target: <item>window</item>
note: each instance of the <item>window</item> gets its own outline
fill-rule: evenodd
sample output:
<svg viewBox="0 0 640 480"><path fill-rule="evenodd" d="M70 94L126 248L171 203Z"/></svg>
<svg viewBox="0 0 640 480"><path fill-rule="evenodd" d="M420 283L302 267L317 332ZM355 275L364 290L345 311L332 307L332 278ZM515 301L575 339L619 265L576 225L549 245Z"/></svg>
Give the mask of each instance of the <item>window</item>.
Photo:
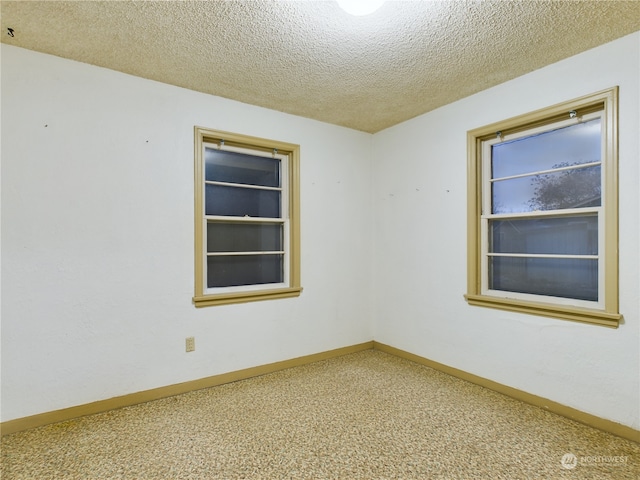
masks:
<svg viewBox="0 0 640 480"><path fill-rule="evenodd" d="M618 311L617 138L617 88L608 90L468 132L468 291L465 297L469 304L617 327L621 316Z"/></svg>
<svg viewBox="0 0 640 480"><path fill-rule="evenodd" d="M291 144L195 127L195 289L194 303L197 307L299 296L302 289L300 285L299 206L299 146Z"/></svg>

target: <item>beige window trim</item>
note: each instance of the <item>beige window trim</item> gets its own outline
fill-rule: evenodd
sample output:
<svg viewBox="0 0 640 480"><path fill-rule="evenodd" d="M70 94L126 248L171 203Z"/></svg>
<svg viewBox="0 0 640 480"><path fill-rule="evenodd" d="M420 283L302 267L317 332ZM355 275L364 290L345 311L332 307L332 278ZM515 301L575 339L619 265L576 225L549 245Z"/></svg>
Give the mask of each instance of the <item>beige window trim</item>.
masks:
<svg viewBox="0 0 640 480"><path fill-rule="evenodd" d="M298 297L302 291L300 276L300 212L299 203L300 195L299 182L300 145L203 128L195 126L194 173L194 188L195 262L194 266L195 276L195 293L193 300L195 306L200 307L285 298ZM287 171L288 183L282 187L287 188L289 232L288 241L288 283L282 287L265 286L264 290L253 286L245 291L238 291L222 293L208 293L206 286L205 248L204 181L203 152L205 143L219 143L223 141L225 145L267 152L276 151L280 154L284 154L288 157Z"/></svg>
<svg viewBox="0 0 640 480"><path fill-rule="evenodd" d="M468 217L467 221L468 263L468 275L466 301L472 305L614 327L618 326L622 316L619 312L618 289L618 101L618 86L597 93L469 131L467 136L468 160ZM595 309L551 303L513 299L483 294L482 263L481 212L483 192L482 151L483 141L495 138L497 131L505 135L553 123L566 117L573 110L579 116L601 110L605 142L602 158L604 230L604 291L603 308Z"/></svg>

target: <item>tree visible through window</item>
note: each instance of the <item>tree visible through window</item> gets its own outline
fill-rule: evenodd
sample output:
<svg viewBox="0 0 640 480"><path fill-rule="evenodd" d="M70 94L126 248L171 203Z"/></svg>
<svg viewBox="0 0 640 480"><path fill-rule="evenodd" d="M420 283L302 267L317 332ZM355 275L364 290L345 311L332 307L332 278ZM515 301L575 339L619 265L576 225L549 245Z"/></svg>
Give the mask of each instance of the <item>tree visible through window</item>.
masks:
<svg viewBox="0 0 640 480"><path fill-rule="evenodd" d="M567 168L574 167L580 164L564 162L553 165L553 169L561 171L560 175L537 175L532 180L532 184L535 188L534 194L528 205L534 210L551 210L565 208L575 208L589 206L599 206L601 198L601 176L599 167L566 170Z"/></svg>
<svg viewBox="0 0 640 480"><path fill-rule="evenodd" d="M617 197L616 186L617 168L615 131L617 90L616 89L470 132L470 147L469 259L469 284L467 300L473 304L607 324L617 324Z"/></svg>

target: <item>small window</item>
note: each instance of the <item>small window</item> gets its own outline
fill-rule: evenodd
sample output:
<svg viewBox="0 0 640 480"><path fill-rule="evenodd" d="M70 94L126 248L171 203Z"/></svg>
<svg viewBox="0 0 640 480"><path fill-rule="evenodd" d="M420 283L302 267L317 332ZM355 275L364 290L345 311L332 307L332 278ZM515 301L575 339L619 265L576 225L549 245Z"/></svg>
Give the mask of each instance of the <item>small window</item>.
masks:
<svg viewBox="0 0 640 480"><path fill-rule="evenodd" d="M299 257L299 146L290 144L195 127L195 305L199 307L297 296L301 293Z"/></svg>
<svg viewBox="0 0 640 480"><path fill-rule="evenodd" d="M613 326L617 326L621 317L618 311L617 140L617 88L468 132L469 134L468 292L466 298L470 304Z"/></svg>

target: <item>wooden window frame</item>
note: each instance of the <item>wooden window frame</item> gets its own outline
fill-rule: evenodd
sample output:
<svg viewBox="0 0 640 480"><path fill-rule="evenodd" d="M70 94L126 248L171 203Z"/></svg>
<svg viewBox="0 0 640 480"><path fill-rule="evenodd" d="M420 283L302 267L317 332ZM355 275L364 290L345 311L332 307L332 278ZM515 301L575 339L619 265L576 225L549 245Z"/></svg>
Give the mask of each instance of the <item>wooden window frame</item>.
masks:
<svg viewBox="0 0 640 480"><path fill-rule="evenodd" d="M299 183L300 145L204 128L195 126L194 171L194 188L195 262L194 266L195 276L195 294L192 301L196 307L201 307L296 297L302 293L300 279L300 195ZM209 144L222 145L238 149L245 149L256 152L272 152L285 157L280 161L285 162L286 178L282 185L283 193L282 217L286 218L285 261L285 282L281 285L250 285L243 287L213 289L207 288L206 275L206 232L207 218L205 214L204 167L204 147Z"/></svg>
<svg viewBox="0 0 640 480"><path fill-rule="evenodd" d="M622 317L619 312L618 269L618 86L606 90L472 130L467 133L468 163L467 267L468 271L466 301L472 305L607 326L617 328ZM483 167L483 151L484 143L495 137L499 131L504 136L553 124L574 115L577 123L583 115L601 111L601 116L604 146L601 170L602 180L602 216L601 223L603 230L599 243L603 268L601 295L597 308L584 306L583 302L549 301L548 297L539 296L541 300L515 298L504 292L497 294L486 287L487 279L483 271L484 242L482 224L483 191L485 187Z"/></svg>

